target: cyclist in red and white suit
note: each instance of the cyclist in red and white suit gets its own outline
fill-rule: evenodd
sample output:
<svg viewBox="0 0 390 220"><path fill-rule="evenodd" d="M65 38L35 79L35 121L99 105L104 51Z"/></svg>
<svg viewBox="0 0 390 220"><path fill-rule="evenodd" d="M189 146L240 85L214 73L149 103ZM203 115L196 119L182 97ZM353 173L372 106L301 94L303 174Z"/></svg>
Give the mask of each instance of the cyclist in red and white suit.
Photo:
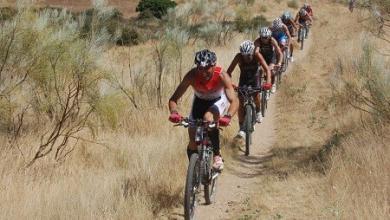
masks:
<svg viewBox="0 0 390 220"><path fill-rule="evenodd" d="M196 53L195 60L196 67L191 69L185 76L170 99L169 102L169 109L171 113L169 119L171 122L178 123L183 117L178 113L177 102L191 85L194 91L194 96L190 118L193 119L202 119L208 121L218 121L220 126L225 126L229 125L232 116L237 112L238 106L238 101L230 77L223 71L221 67L216 65L217 58L214 52L205 49ZM209 134L213 147L214 158L213 168L219 170L223 170L223 162L220 151L219 138L219 129L212 129ZM190 127L189 130L189 142L187 150L188 158L190 158L192 154L197 152L197 146L194 140L195 134L195 129Z"/></svg>

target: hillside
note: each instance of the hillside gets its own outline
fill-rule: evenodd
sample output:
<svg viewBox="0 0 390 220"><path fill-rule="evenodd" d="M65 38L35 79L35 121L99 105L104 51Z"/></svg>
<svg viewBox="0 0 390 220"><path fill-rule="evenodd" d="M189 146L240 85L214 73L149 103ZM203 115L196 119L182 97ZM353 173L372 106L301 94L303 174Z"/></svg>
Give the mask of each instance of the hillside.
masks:
<svg viewBox="0 0 390 220"><path fill-rule="evenodd" d="M183 194L188 162L185 149L188 141L187 130L173 125L168 120L167 101L183 76L193 66L194 52L208 47L216 52L219 64L226 70L243 40L257 38L259 26L266 24L287 9L294 13L304 1L274 0L236 1L214 0L203 1L186 1L164 20L140 20L139 24L157 32L146 35L141 43L131 46L117 46L104 27L108 8L99 8L89 24L81 18L75 19L68 14L48 10L39 14L32 10L20 11L13 20L1 23L0 48L0 141L3 145L0 149L0 202L1 218L8 219L183 219ZM222 150L225 161L225 169L218 180L216 202L208 206L201 203L197 208L198 219L387 219L390 214L389 136L390 108L389 56L390 46L375 35L377 23L365 9L357 9L351 14L345 5L332 0L312 0L315 21L303 51L295 45L295 62L291 64L277 92L271 98L264 122L256 126L251 156L243 156L243 140L235 138L238 129L237 118L233 118L232 124L221 132ZM72 1L48 0L39 2L40 6L65 6L77 11L90 7L88 1ZM117 7L127 16L134 16L135 1L108 1ZM188 91L179 103L179 112L187 116L192 101L193 91ZM238 82L239 71L237 67L233 75L233 81ZM0 6L12 5L14 1L2 1Z"/></svg>
<svg viewBox="0 0 390 220"><path fill-rule="evenodd" d="M44 7L48 6L53 7L63 7L73 11L81 11L92 7L92 3L91 0L38 0L33 4L40 7ZM139 1L137 0L107 0L108 5L116 8L123 13L124 17L129 18L137 15L136 8ZM4 7L8 6L15 7L17 0L5 0L0 2L0 7Z"/></svg>

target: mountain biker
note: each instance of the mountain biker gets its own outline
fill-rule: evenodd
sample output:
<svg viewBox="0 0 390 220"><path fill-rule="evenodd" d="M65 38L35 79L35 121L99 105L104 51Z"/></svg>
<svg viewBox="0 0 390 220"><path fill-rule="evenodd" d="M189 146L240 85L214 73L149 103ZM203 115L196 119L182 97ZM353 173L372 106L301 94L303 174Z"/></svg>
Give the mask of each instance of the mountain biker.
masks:
<svg viewBox="0 0 390 220"><path fill-rule="evenodd" d="M266 62L263 57L260 53L255 51L255 46L253 42L249 40L245 40L247 41L242 42L239 49L241 53L237 53L233 59L227 70L227 75L231 76L237 64L240 69L239 86L250 86L254 88L258 88L261 86L260 65L263 69L266 74L266 82L263 86L264 89L270 89L271 85L271 74L268 67ZM244 102L243 97L239 96L239 109L238 114L240 130L239 131L239 135L243 137L246 135L243 132L244 114ZM260 95L258 92L254 94L254 100L256 107L256 121L261 124L262 118L260 107Z"/></svg>
<svg viewBox="0 0 390 220"><path fill-rule="evenodd" d="M313 17L313 10L310 4L306 3L304 3L303 7L300 9L305 9L309 16L312 17Z"/></svg>
<svg viewBox="0 0 390 220"><path fill-rule="evenodd" d="M291 36L287 27L282 21L280 17L277 17L273 22L271 27L270 28L273 38L275 38L277 42L281 45L284 43L282 42L286 42L287 49L288 48L290 48L292 43ZM282 51L286 50L284 49L286 48L281 48ZM287 56L289 56L288 54Z"/></svg>
<svg viewBox="0 0 390 220"><path fill-rule="evenodd" d="M296 33L298 28L292 17L291 13L289 11L285 11L281 17L283 23L287 26L289 31L292 38L296 36ZM290 45L290 61L293 62L293 47L294 49L292 42Z"/></svg>
<svg viewBox="0 0 390 220"><path fill-rule="evenodd" d="M276 40L272 37L272 33L270 29L267 27L261 27L259 33L259 38L256 39L254 43L256 48L257 49L255 50L260 52L264 58L269 68L272 72L271 81L272 85L271 92L275 94L276 88L275 79L275 75L273 71L275 67L280 67L281 65L283 56L280 48Z"/></svg>
<svg viewBox="0 0 390 220"><path fill-rule="evenodd" d="M303 27L305 25L311 25L313 23L313 19L312 18L305 9L302 8L297 14L294 21L299 24L299 26ZM309 29L307 29L307 33L305 37L306 38L307 38ZM298 41L299 43L299 39L298 37Z"/></svg>
<svg viewBox="0 0 390 220"><path fill-rule="evenodd" d="M217 58L215 53L206 49L196 52L194 62L197 67L192 68L184 77L169 100L169 107L170 113L169 120L174 123L177 123L181 121L183 117L178 113L177 102L183 95L190 85L194 90L194 96L190 118L191 119L202 119L210 122L218 120L220 126L225 126L229 125L232 116L236 113L238 106L238 100L235 94L233 86L230 77L223 71L221 67L216 65ZM223 162L220 151L219 140L219 129L214 129L208 132L213 146L214 158L213 168L219 170L223 170ZM188 158L190 158L192 154L198 152L196 143L195 142L195 129L190 126L188 130L189 136L189 143L187 149ZM228 109L225 115L224 112Z"/></svg>

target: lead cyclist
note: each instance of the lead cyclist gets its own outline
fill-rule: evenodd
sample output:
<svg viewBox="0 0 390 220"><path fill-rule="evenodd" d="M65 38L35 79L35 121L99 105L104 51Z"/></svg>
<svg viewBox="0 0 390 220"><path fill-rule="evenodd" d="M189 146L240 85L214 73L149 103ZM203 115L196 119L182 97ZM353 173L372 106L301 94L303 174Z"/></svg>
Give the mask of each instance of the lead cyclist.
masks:
<svg viewBox="0 0 390 220"><path fill-rule="evenodd" d="M224 72L221 67L216 64L217 58L215 53L206 49L196 52L194 63L197 65L188 72L180 83L171 97L168 102L170 113L169 120L174 123L180 122L183 117L178 113L178 101L190 86L193 88L194 92L193 104L191 110L190 119L202 119L209 122L218 121L220 126L225 126L229 125L232 117L237 112L238 106L238 101L229 75ZM213 148L214 157L213 160L213 168L216 170L222 170L224 165L220 150L219 133L219 129L214 129L208 132ZM195 129L191 127L188 128L189 140L187 151L188 158L191 158L191 155L198 152L196 143L195 142Z"/></svg>

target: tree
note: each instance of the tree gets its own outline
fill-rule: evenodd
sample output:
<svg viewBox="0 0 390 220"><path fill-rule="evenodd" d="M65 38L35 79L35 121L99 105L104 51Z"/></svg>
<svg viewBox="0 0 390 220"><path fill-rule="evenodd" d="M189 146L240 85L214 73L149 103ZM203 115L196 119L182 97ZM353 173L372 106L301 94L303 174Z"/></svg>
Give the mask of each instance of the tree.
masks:
<svg viewBox="0 0 390 220"><path fill-rule="evenodd" d="M167 10L176 6L177 5L176 2L169 0L141 0L138 5L136 9L136 11L141 13L141 15L148 12L153 13L151 14L157 18L161 19L162 17L163 16L167 14Z"/></svg>

